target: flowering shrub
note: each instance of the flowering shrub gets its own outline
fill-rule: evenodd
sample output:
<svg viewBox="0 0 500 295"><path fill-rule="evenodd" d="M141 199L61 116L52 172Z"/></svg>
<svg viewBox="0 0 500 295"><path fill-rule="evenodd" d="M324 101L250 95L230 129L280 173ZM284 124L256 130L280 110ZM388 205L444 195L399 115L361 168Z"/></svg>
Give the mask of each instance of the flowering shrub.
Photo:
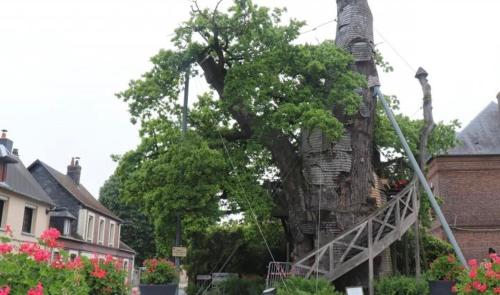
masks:
<svg viewBox="0 0 500 295"><path fill-rule="evenodd" d="M127 274L121 267L122 263L118 260L112 258L114 257L108 255L104 261L101 261L96 257L89 259L85 257L83 259L83 270L85 274L86 281L90 289L90 294L111 294L116 295L128 294L128 287L125 283L125 279Z"/></svg>
<svg viewBox="0 0 500 295"><path fill-rule="evenodd" d="M80 270L80 265L76 262L70 261L67 256L59 258L57 262L49 263L52 249L58 245L57 240L60 235L57 230L51 229L43 233L38 243L23 243L18 247L10 244L10 238L12 234L10 227L6 227L7 236L0 237L0 295L19 294L35 295L52 294L68 294L81 295L88 294L89 289Z"/></svg>
<svg viewBox="0 0 500 295"><path fill-rule="evenodd" d="M473 259L468 262L470 269L467 273L464 271L460 277L458 282L454 287L453 291L459 294L469 294L473 295L478 294L491 295L496 294L500 294L500 256L494 253L490 255L491 260L478 264L477 260Z"/></svg>
<svg viewBox="0 0 500 295"><path fill-rule="evenodd" d="M146 267L146 271L141 274L141 284L165 284L177 281L178 277L175 267L173 263L165 259L148 259L144 261L144 267Z"/></svg>
<svg viewBox="0 0 500 295"><path fill-rule="evenodd" d="M458 262L456 258L453 254L448 254L450 255L438 257L435 261L431 263L430 268L426 275L427 280L432 281L443 280L452 281L456 281L463 271L463 266Z"/></svg>

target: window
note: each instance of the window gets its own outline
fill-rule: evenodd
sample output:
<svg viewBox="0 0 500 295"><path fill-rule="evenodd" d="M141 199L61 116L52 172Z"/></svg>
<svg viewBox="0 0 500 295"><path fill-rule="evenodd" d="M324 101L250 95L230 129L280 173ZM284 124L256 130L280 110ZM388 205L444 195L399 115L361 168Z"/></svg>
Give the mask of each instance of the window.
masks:
<svg viewBox="0 0 500 295"><path fill-rule="evenodd" d="M25 207L23 221L22 231L23 233L32 234L34 233L34 225L36 208L32 206L26 205Z"/></svg>
<svg viewBox="0 0 500 295"><path fill-rule="evenodd" d="M104 244L104 235L105 223L105 219L101 217L99 219L98 236L98 243L100 244Z"/></svg>
<svg viewBox="0 0 500 295"><path fill-rule="evenodd" d="M4 228L5 224L6 215L7 203L7 199L1 198L0 196L0 228Z"/></svg>
<svg viewBox="0 0 500 295"><path fill-rule="evenodd" d="M87 223L87 228L86 235L88 243L93 241L94 227L94 215L89 213Z"/></svg>
<svg viewBox="0 0 500 295"><path fill-rule="evenodd" d="M110 222L109 237L108 242L108 246L112 247L114 246L115 230L115 226L116 226L115 222L111 221Z"/></svg>
<svg viewBox="0 0 500 295"><path fill-rule="evenodd" d="M64 221L63 234L64 236L68 236L70 235L71 221L69 219L65 219Z"/></svg>
<svg viewBox="0 0 500 295"><path fill-rule="evenodd" d="M128 271L128 259L124 259L123 262L123 271L124 269L127 273Z"/></svg>
<svg viewBox="0 0 500 295"><path fill-rule="evenodd" d="M71 254L70 255L70 261L72 261L72 262L76 259L77 255L78 254L73 253Z"/></svg>

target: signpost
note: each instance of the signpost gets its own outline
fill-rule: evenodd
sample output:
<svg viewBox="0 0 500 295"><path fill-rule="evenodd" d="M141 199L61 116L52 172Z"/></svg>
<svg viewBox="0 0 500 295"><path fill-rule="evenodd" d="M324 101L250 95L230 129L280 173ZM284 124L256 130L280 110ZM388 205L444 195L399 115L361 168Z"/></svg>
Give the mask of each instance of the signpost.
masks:
<svg viewBox="0 0 500 295"><path fill-rule="evenodd" d="M187 255L187 248L185 247L172 247L172 256L175 257L186 257Z"/></svg>

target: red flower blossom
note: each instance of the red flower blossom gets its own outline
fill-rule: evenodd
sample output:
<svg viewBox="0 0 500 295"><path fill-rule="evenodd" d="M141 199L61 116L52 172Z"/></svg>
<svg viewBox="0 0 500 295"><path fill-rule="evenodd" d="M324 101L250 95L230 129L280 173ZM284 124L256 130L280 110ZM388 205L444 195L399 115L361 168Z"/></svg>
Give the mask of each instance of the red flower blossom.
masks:
<svg viewBox="0 0 500 295"><path fill-rule="evenodd" d="M9 295L10 293L10 287L8 286L4 286L6 287L0 288L0 295Z"/></svg>
<svg viewBox="0 0 500 295"><path fill-rule="evenodd" d="M9 244L0 244L0 255L4 254L9 253L12 251L12 246Z"/></svg>
<svg viewBox="0 0 500 295"><path fill-rule="evenodd" d="M5 224L5 232L8 236L12 237L13 236L13 232L11 226L7 224L6 226Z"/></svg>
<svg viewBox="0 0 500 295"><path fill-rule="evenodd" d="M477 273L476 269L472 269L469 274L469 277L473 279L476 278L477 274Z"/></svg>
<svg viewBox="0 0 500 295"><path fill-rule="evenodd" d="M24 243L20 245L19 251L22 253L24 253L31 256L32 254L33 256L34 252L40 249L39 245L34 243Z"/></svg>
<svg viewBox="0 0 500 295"><path fill-rule="evenodd" d="M56 229L54 228L50 228L46 230L40 235L40 237L41 241L46 245L51 248L54 248L60 246L57 241L57 240L60 236L60 232Z"/></svg>
<svg viewBox="0 0 500 295"><path fill-rule="evenodd" d="M43 287L41 283L39 282L36 288L30 289L27 294L28 295L43 295Z"/></svg>
<svg viewBox="0 0 500 295"><path fill-rule="evenodd" d="M494 294L500 294L500 287L496 287L495 289L494 287Z"/></svg>
<svg viewBox="0 0 500 295"><path fill-rule="evenodd" d="M82 264L81 259L78 255L74 260L67 263L66 267L69 269L81 269L83 266L83 262Z"/></svg>
<svg viewBox="0 0 500 295"><path fill-rule="evenodd" d="M39 250L35 250L34 254L33 252L33 257L37 262L48 261L49 261L50 257L50 252L42 249L37 249Z"/></svg>
<svg viewBox="0 0 500 295"><path fill-rule="evenodd" d="M473 268L477 267L478 265L477 260L475 259L470 259L468 262L469 266Z"/></svg>
<svg viewBox="0 0 500 295"><path fill-rule="evenodd" d="M106 272L106 271L98 267L95 267L93 272L91 272L91 275L97 278L101 279L105 277L107 273Z"/></svg>

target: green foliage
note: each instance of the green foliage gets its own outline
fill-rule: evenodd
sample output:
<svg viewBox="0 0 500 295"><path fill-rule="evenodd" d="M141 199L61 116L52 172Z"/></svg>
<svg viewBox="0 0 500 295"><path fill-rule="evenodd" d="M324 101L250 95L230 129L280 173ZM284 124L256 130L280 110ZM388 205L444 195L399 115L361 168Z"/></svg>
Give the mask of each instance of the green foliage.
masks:
<svg viewBox="0 0 500 295"><path fill-rule="evenodd" d="M418 280L413 277L395 276L397 277L389 277L378 280L375 284L375 294L380 295L424 295L429 294L429 290L428 283L424 280Z"/></svg>
<svg viewBox="0 0 500 295"><path fill-rule="evenodd" d="M141 273L141 284L150 284L157 285L166 284L178 281L178 275L176 271L175 267L173 263L165 259L148 259L144 261L144 266L146 267L146 271Z"/></svg>
<svg viewBox="0 0 500 295"><path fill-rule="evenodd" d="M425 253L426 257L429 262L435 261L439 257L446 256L453 253L453 249L451 244L443 240L439 239L432 235L428 234L423 234L422 237L424 248Z"/></svg>
<svg viewBox="0 0 500 295"><path fill-rule="evenodd" d="M216 287L212 289L207 292L208 295L231 295L235 294L242 295L261 295L263 290L264 290L265 284L263 280L255 280L236 278L231 278L216 285Z"/></svg>
<svg viewBox="0 0 500 295"><path fill-rule="evenodd" d="M209 274L213 272L224 272L263 276L267 273L267 268L269 261L272 261L266 246L261 237L255 225L251 223L243 224L231 223L210 227L204 232L200 232L193 235L190 245L189 254L185 262L187 267L188 272L193 281L197 274ZM268 244L276 260L281 261L285 261L285 237L279 224L270 222L262 224L262 229Z"/></svg>
<svg viewBox="0 0 500 295"><path fill-rule="evenodd" d="M453 253L448 255L439 257L432 262L429 270L425 274L426 279L430 281L444 280L451 281L455 281L459 277L462 272L464 268L457 260Z"/></svg>
<svg viewBox="0 0 500 295"><path fill-rule="evenodd" d="M394 180L405 179L409 179L413 174L412 170L408 162L403 148L398 137L385 113L381 104L378 104L377 111L375 135L375 143L382 156L386 159L386 164L382 163L382 174L387 177ZM438 122L430 136L428 144L428 150L429 156L434 156L445 152L457 144L456 132L460 125L457 120L449 123ZM420 133L424 123L423 120L418 120L410 119L409 117L398 112L399 108L399 100L395 97L386 97L390 106L393 110L397 121L414 155L418 160L419 154Z"/></svg>
<svg viewBox="0 0 500 295"><path fill-rule="evenodd" d="M149 217L140 210L135 205L127 203L120 193L120 188L119 177L116 175L112 175L104 184L100 189L99 200L103 205L125 221L121 228L121 241L125 243L136 251L135 262L140 266L145 258L155 256L156 252L155 245L154 227Z"/></svg>
<svg viewBox="0 0 500 295"><path fill-rule="evenodd" d="M278 290L278 295L337 295L341 295L342 293L335 291L335 287L329 282L323 279L307 279L300 277L291 277L281 284Z"/></svg>
<svg viewBox="0 0 500 295"><path fill-rule="evenodd" d="M436 258L453 253L452 245L447 242L437 238L421 228L420 232L421 242L421 265L422 269L429 269L431 264ZM394 250L393 254L397 262L396 267L398 268L395 270L402 274L408 275L412 274L415 269L415 244L416 244L414 232L409 230L405 235L406 241L406 246L404 241L396 241L394 244ZM409 261L409 269L410 273L405 273L404 259L404 247L407 246Z"/></svg>

